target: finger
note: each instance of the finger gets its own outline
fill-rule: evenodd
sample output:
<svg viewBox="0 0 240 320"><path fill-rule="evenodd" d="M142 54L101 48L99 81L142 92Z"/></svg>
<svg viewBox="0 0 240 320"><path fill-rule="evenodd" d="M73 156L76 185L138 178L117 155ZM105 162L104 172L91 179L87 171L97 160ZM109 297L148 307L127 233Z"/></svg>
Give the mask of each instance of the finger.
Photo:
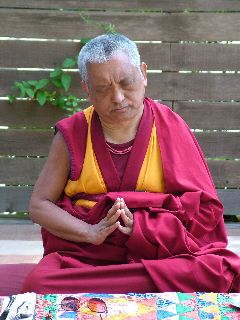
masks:
<svg viewBox="0 0 240 320"><path fill-rule="evenodd" d="M125 213L127 217L131 220L133 220L133 215L131 211L130 210L126 210L125 208Z"/></svg>
<svg viewBox="0 0 240 320"><path fill-rule="evenodd" d="M131 211L130 211L126 205L125 203L124 208L125 213L129 219L133 219L133 215Z"/></svg>
<svg viewBox="0 0 240 320"><path fill-rule="evenodd" d="M119 227L119 222L115 222L115 223L109 226L104 229L104 233L106 237L109 235Z"/></svg>
<svg viewBox="0 0 240 320"><path fill-rule="evenodd" d="M115 213L111 215L107 215L106 220L105 220L107 225L109 226L115 223L119 218L121 214L121 210L119 209L117 209Z"/></svg>
<svg viewBox="0 0 240 320"><path fill-rule="evenodd" d="M119 198L120 200L120 209L124 209L125 205L125 202L123 198Z"/></svg>
<svg viewBox="0 0 240 320"><path fill-rule="evenodd" d="M132 226L133 222L130 218L126 215L125 210L122 209L121 212L121 217L125 226L128 227L128 226Z"/></svg>
<svg viewBox="0 0 240 320"><path fill-rule="evenodd" d="M116 201L113 205L109 210L107 214L107 218L109 218L115 214L118 209L120 209L120 203Z"/></svg>
<svg viewBox="0 0 240 320"><path fill-rule="evenodd" d="M131 217L133 216L131 212L127 206L123 198L120 198L121 202L121 206L120 209L124 209L126 213L129 218L133 218Z"/></svg>
<svg viewBox="0 0 240 320"><path fill-rule="evenodd" d="M119 229L122 233L127 234L127 228L122 226L119 222L118 227L118 231Z"/></svg>
<svg viewBox="0 0 240 320"><path fill-rule="evenodd" d="M131 233L131 229L129 228L127 228L123 226L119 223L118 226L118 230L122 232L123 234L130 235Z"/></svg>

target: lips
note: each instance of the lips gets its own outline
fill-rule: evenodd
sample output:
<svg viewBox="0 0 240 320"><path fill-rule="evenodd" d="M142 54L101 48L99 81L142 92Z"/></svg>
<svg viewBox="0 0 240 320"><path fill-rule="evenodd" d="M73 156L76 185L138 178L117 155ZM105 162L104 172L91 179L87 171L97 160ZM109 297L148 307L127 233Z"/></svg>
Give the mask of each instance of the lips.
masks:
<svg viewBox="0 0 240 320"><path fill-rule="evenodd" d="M120 111L125 109L129 106L121 106L123 107L115 108L114 111Z"/></svg>

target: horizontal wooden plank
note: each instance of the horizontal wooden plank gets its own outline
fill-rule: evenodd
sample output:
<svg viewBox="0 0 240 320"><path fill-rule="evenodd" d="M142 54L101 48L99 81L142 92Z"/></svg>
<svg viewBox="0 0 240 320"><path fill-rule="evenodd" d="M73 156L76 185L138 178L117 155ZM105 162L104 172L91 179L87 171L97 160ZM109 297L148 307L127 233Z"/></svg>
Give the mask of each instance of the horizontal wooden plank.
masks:
<svg viewBox="0 0 240 320"><path fill-rule="evenodd" d="M0 175L2 184L17 185L34 185L46 160L43 158L30 158L20 157L18 158L0 158Z"/></svg>
<svg viewBox="0 0 240 320"><path fill-rule="evenodd" d="M195 135L204 153L205 157L212 158L219 158L221 157L235 159L240 159L240 132L195 132Z"/></svg>
<svg viewBox="0 0 240 320"><path fill-rule="evenodd" d="M231 188L239 188L240 184L240 161L226 160L227 161L219 160L207 160L216 187L218 188L222 188L226 187Z"/></svg>
<svg viewBox="0 0 240 320"><path fill-rule="evenodd" d="M222 129L227 130L234 129L239 130L240 108L240 103L238 102L219 103L207 102L198 102L174 101L174 110L184 118L191 128L196 129ZM28 127L49 128L53 126L59 120L67 116L61 109L50 106L46 106L43 108L39 106L33 101L17 101L10 106L9 102L0 100L0 126ZM86 102L83 106L88 106L90 102Z"/></svg>
<svg viewBox="0 0 240 320"><path fill-rule="evenodd" d="M173 110L182 116L187 122L191 128L198 129L219 129L228 130L232 129L239 130L240 108L240 102L222 102L218 103L212 102L196 102L178 101L174 101L173 106Z"/></svg>
<svg viewBox="0 0 240 320"><path fill-rule="evenodd" d="M0 139L1 143L0 148L0 155L31 156L47 156L51 142L53 138L53 130L26 130L28 129L21 130L0 130ZM236 158L240 159L240 132L196 132L195 135L200 144L205 156L209 158L222 157L236 159Z"/></svg>
<svg viewBox="0 0 240 320"><path fill-rule="evenodd" d="M89 12L90 17L94 23L90 25L85 23L80 17L79 13L74 11L70 12L47 10L25 10L17 9L13 10L5 9L0 10L0 22L1 36L12 37L59 39L78 39L88 37L93 37L103 32L99 27L99 24L108 23L115 25L117 31L121 33L125 34L134 40L150 40L173 41L189 40L198 41L209 40L207 41L239 40L240 28L240 13L183 13L167 14L151 13L147 12L143 13L132 12L128 13L124 12Z"/></svg>
<svg viewBox="0 0 240 320"><path fill-rule="evenodd" d="M73 42L63 41L42 41L2 40L0 43L1 48L0 55L0 67L11 68L54 68L60 66L66 57L75 57L79 52L82 46L81 44ZM137 43L143 61L147 63L149 69L159 69L170 70L170 43Z"/></svg>
<svg viewBox="0 0 240 320"><path fill-rule="evenodd" d="M207 44L161 43L137 43L143 61L147 63L149 69L158 70L174 71L183 70L240 70L240 45L236 44L215 44L211 43ZM0 67L11 68L54 68L60 65L66 57L72 57L77 56L82 46L78 43L65 41L40 41L2 40L0 43L1 48L0 55ZM219 58L216 59L216 54Z"/></svg>
<svg viewBox="0 0 240 320"><path fill-rule="evenodd" d="M240 70L240 45L236 44L216 44L212 43L206 44L203 43L199 44L183 44L171 43L171 52L170 57L171 63L169 66L169 70L208 70L212 71L217 70ZM216 56L218 57L216 60Z"/></svg>
<svg viewBox="0 0 240 320"><path fill-rule="evenodd" d="M29 158L17 157L15 158L0 158L0 169L1 183L9 185L33 185L36 181L43 166L45 159L41 158ZM221 188L227 187L232 188L238 188L240 184L240 161L226 160L228 161L220 160L210 160L208 161L211 171L216 187Z"/></svg>
<svg viewBox="0 0 240 320"><path fill-rule="evenodd" d="M239 88L240 78L240 74L224 74L186 73L165 72L161 73L148 73L148 86L146 91L146 95L150 96L154 99L165 100L215 100L215 101L240 100L240 92ZM49 72L43 71L38 72L36 71L0 70L0 96L8 96L11 92L11 87L14 81L18 81L34 79L38 80L44 78L48 77ZM72 83L71 92L77 96L82 98L86 98L86 96L82 91L80 87L80 77L78 73L71 73L73 78Z"/></svg>
<svg viewBox="0 0 240 320"><path fill-rule="evenodd" d="M59 108L49 105L45 105L44 107L40 107L35 101L26 101L18 100L11 104L5 100L0 100L0 126L7 126L17 128L21 128L25 127L30 128L42 128L49 129L55 125L57 121L69 115L66 112ZM81 108L83 109L89 106L91 104L87 101L81 102ZM164 101L163 103L171 107L172 105L172 101Z"/></svg>
<svg viewBox="0 0 240 320"><path fill-rule="evenodd" d="M9 212L22 211L28 211L29 201L32 191L32 187L12 187L0 187L0 211L4 212L5 211ZM224 213L227 215L240 215L240 189L218 189L217 191L220 199L223 203L225 208ZM0 233L0 237L1 235L3 233Z"/></svg>
<svg viewBox="0 0 240 320"><path fill-rule="evenodd" d="M80 43L64 41L38 41L8 40L1 40L0 43L1 48L0 55L0 67L11 68L53 68L61 66L61 65L65 58L72 58L76 56L79 52L82 46Z"/></svg>
<svg viewBox="0 0 240 320"><path fill-rule="evenodd" d="M144 9L151 10L149 9L155 10L173 12L181 10L195 10L199 11L206 10L210 10L239 11L239 1L235 0L219 0L215 1L203 0L183 0L179 1L173 0L127 0L111 0L113 1L105 0L100 1L98 0L93 1L85 0L81 0L81 2L78 0L56 0L52 1L44 0L39 1L37 0L10 0L1 0L0 6L8 8L27 8L58 9L68 9L77 10L81 9L104 10L129 10L133 9L138 10Z"/></svg>
<svg viewBox="0 0 240 320"><path fill-rule="evenodd" d="M0 91L0 96L7 96L12 93L15 94L19 93L15 90L14 92L11 88L15 81L32 80L39 80L45 78L49 78L49 71L31 71L9 70L1 70L0 68L0 84L1 82ZM80 76L78 72L69 72L72 76L72 86L71 90L73 94L77 95L80 98L86 98L86 96L83 92L81 88L80 81ZM57 89L56 87L52 87L51 89L56 91Z"/></svg>
<svg viewBox="0 0 240 320"><path fill-rule="evenodd" d="M146 94L156 99L160 99L160 97L164 100L212 100L217 101L240 100L240 93L239 86L240 74L222 74L184 73L165 72L158 74L148 74L148 86L146 92Z"/></svg>
<svg viewBox="0 0 240 320"><path fill-rule="evenodd" d="M32 193L33 187L0 187L0 212L28 212L29 203L30 197Z"/></svg>
<svg viewBox="0 0 240 320"><path fill-rule="evenodd" d="M51 142L53 138L54 134L53 130L0 130L0 139L1 143L0 150L0 155L5 155L26 156L47 156Z"/></svg>
<svg viewBox="0 0 240 320"><path fill-rule="evenodd" d="M35 101L17 101L12 104L11 105L8 101L0 100L0 126L28 127L35 128L33 127L44 128L50 128L54 126L57 121L67 116L67 113L61 109L50 105L45 105L44 107L40 107Z"/></svg>
<svg viewBox="0 0 240 320"><path fill-rule="evenodd" d="M240 215L240 189L235 189L237 190L231 189L225 189L227 190L221 189L217 189L218 195L224 206L224 214L228 215Z"/></svg>

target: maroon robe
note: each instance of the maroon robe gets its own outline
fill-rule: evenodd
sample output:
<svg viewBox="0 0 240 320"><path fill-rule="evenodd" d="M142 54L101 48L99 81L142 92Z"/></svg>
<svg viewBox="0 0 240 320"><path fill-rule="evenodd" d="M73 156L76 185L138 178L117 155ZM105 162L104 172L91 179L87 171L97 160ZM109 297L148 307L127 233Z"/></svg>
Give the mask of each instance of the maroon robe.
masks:
<svg viewBox="0 0 240 320"><path fill-rule="evenodd" d="M58 238L43 229L44 257L28 277L22 291L34 291L40 293L59 293L92 292L111 293L175 291L188 292L199 291L232 292L240 292L240 257L226 249L227 240L223 217L223 208L217 196L209 170L196 140L185 122L176 113L146 97L144 115L139 127L122 181L120 181L106 146L98 117L95 112L92 121L92 135L94 150L109 193L97 196L98 202L90 211L72 204L72 200L64 195L57 204L73 215L91 224L97 223L105 216L107 211L113 204L117 197L122 197L134 215L133 231L130 237L124 235L117 229L100 246L84 243L76 243ZM165 185L165 193L139 192L135 191L137 178L146 152L151 131L153 119L155 119L162 160ZM75 129L81 127L81 135L86 135L86 124L82 113L78 113L58 125L65 139L71 155L71 178L76 180L79 176L84 156L77 147L74 140L79 141L79 130Z"/></svg>

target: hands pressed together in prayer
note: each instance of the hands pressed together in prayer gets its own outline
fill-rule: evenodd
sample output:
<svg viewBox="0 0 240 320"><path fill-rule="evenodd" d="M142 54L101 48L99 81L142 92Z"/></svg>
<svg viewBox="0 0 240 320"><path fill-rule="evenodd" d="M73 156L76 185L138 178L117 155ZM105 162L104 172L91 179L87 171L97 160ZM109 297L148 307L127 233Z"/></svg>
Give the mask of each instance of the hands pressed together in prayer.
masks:
<svg viewBox="0 0 240 320"><path fill-rule="evenodd" d="M93 244L98 245L104 242L108 235L118 228L121 232L127 235L131 235L133 226L133 215L126 205L123 198L117 198L111 209L108 212L105 218L104 218L97 224L90 226L89 230L90 238L91 238L90 242ZM120 224L119 218L121 218L124 226Z"/></svg>

